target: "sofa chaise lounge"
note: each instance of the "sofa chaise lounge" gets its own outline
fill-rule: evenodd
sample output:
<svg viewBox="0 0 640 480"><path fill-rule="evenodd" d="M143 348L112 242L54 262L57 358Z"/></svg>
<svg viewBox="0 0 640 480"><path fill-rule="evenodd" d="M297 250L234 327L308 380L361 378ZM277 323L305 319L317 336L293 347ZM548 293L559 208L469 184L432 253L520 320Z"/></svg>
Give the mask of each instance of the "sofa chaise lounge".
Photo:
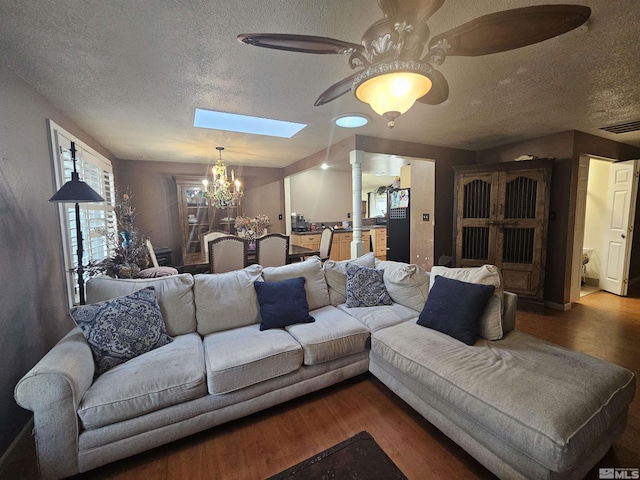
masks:
<svg viewBox="0 0 640 480"><path fill-rule="evenodd" d="M98 376L90 345L78 326L69 332L16 386L15 397L20 405L33 411L38 461L43 479L57 479L83 472L264 409L369 371L500 478L581 478L596 464L625 428L628 407L636 391L634 374L610 363L544 342L515 331L516 295L501 291L499 272L491 265L475 269L447 269L435 266L430 275L415 265L376 261L370 253L353 261L321 263L317 257L282 267L263 268L257 265L224 274L181 275L145 280L118 280L105 277L92 278L87 285L87 301L101 306L153 286L170 343L121 363ZM479 318L478 339L470 346L445 333L416 323L436 296L435 280L439 277L495 287ZM257 299L254 282L280 282L304 277L304 293L313 322L261 330L262 299ZM379 271L392 304L369 307L346 307L354 298L348 264Z"/></svg>

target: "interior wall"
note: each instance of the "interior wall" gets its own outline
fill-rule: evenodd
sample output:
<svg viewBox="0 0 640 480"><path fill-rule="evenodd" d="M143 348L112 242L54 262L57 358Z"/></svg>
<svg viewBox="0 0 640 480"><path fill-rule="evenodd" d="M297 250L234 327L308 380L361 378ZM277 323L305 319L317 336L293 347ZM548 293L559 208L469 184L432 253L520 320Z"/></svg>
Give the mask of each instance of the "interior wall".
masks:
<svg viewBox="0 0 640 480"><path fill-rule="evenodd" d="M273 170L270 174L265 172L258 176L245 177L246 181L245 192L243 198L243 208L245 216L254 217L260 214L266 214L270 220L269 233L286 233L286 229L284 203L284 183L280 169L268 169Z"/></svg>
<svg viewBox="0 0 640 480"><path fill-rule="evenodd" d="M604 232L602 225L606 225L608 215L607 202L609 174L611 162L591 158L589 164L586 204L585 229L583 243L583 250L589 255L589 261L585 266L586 277L592 279L600 279L600 274L601 260L603 256Z"/></svg>
<svg viewBox="0 0 640 480"><path fill-rule="evenodd" d="M434 230L435 188L435 163L431 161L412 161L410 168L411 185L410 198L411 205L410 212L411 237L410 250L411 263L416 263L429 272L435 263L434 254L434 240L435 234ZM423 214L429 214L429 221L423 221Z"/></svg>
<svg viewBox="0 0 640 480"><path fill-rule="evenodd" d="M353 199L352 194L352 175L350 171L341 171L313 169L290 176L290 192L291 212L299 215L303 214L306 221L313 222L322 222L341 223L346 220L352 221L347 215L351 215Z"/></svg>
<svg viewBox="0 0 640 480"><path fill-rule="evenodd" d="M0 65L0 171L0 285L0 303L2 310L0 317L0 362L2 366L0 380L0 457L31 417L31 412L18 407L13 398L14 387L21 377L63 336L74 326L68 314L61 243L56 205L48 202L55 189L49 142L47 119L52 120L115 163L114 157L26 83L4 66Z"/></svg>
<svg viewBox="0 0 640 480"><path fill-rule="evenodd" d="M544 300L561 307L570 305L571 278L579 159L581 154L620 160L640 158L639 148L576 131L567 131L477 152L477 163L508 162L523 154L529 154L542 158L551 157L555 158L552 173L549 226L547 240L547 251Z"/></svg>
<svg viewBox="0 0 640 480"><path fill-rule="evenodd" d="M128 187L133 195L132 202L137 214L134 223L141 233L149 237L155 247L171 247L173 264L182 265L182 242L178 208L177 190L174 175L205 177L209 170L209 166L204 164L126 160L120 162L114 172L115 182L119 191L124 191ZM269 215L272 225L270 232L284 232L284 222L277 219L278 215L284 211L282 188L282 169L230 166L243 183L243 207L245 214L252 215L263 213Z"/></svg>
<svg viewBox="0 0 640 480"><path fill-rule="evenodd" d="M433 258L437 260L442 256L453 256L453 233L454 175L453 166L471 164L475 163L476 156L475 152L459 149L370 137L362 136L356 136L356 149L372 153L378 153L428 159L433 162L435 182L434 189L435 195L432 222L434 222L433 241ZM422 205L418 202L412 202L411 211L421 211L432 208L428 205ZM415 193L412 188L411 196Z"/></svg>

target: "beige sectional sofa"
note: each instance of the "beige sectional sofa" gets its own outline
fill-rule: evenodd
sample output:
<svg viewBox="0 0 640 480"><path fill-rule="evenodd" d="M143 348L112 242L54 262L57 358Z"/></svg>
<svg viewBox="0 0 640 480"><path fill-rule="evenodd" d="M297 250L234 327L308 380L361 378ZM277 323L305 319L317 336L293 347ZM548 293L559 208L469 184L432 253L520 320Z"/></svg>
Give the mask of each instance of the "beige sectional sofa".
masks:
<svg viewBox="0 0 640 480"><path fill-rule="evenodd" d="M370 253L352 262L384 270L384 284L393 302L389 305L347 308L346 262L327 261L323 268L318 258L282 267L251 266L243 270L217 275L183 275L143 280L117 280L106 277L91 278L86 287L90 304L125 295L154 285L166 330L175 340L121 364L94 378L95 368L90 348L80 328L74 328L16 385L15 398L20 405L33 411L38 459L43 478L50 479L74 475L261 410L369 371L500 478L580 478L598 461L625 427L628 406L635 392L635 376L624 368L543 342L513 330L515 323L516 296L500 290L498 273L490 267L475 270L435 269L431 276L415 265L376 261ZM497 287L483 312L479 333L483 336L471 347L445 334L416 324L433 285L434 273L478 283L497 283ZM303 276L309 310L316 321L261 331L260 310L252 282L274 282Z"/></svg>

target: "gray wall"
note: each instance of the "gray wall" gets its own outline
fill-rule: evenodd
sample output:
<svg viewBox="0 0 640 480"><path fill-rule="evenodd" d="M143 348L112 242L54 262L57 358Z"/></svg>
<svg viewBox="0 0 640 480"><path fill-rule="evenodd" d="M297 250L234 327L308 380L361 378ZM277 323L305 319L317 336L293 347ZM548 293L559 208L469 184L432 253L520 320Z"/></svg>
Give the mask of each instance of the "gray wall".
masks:
<svg viewBox="0 0 640 480"><path fill-rule="evenodd" d="M67 312L57 208L47 201L55 192L50 155L47 120L49 118L109 158L114 158L83 132L57 109L12 72L0 64L0 302L2 313L0 317L0 419L0 455L4 452L27 422L31 413L17 406L13 398L13 390L17 382L73 325Z"/></svg>

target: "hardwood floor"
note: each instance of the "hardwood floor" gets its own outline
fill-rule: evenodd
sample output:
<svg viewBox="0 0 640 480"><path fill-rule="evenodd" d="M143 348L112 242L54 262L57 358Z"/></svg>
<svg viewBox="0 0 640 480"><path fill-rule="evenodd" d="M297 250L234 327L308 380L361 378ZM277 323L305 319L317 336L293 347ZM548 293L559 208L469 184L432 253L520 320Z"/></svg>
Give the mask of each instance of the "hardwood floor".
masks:
<svg viewBox="0 0 640 480"><path fill-rule="evenodd" d="M243 479L252 480L265 478L289 467L363 430L367 430L409 479L492 479L493 475L409 407L372 376L367 375L210 430L76 477L80 479L152 479L156 480ZM567 312L548 311L544 316L521 312L517 316L517 328L534 336L620 364L638 374L640 370L640 288L636 288L627 299L599 291L584 297ZM640 395L636 397L631 407L628 425L623 435L598 466L640 468ZM597 467L590 472L588 478L598 479Z"/></svg>

